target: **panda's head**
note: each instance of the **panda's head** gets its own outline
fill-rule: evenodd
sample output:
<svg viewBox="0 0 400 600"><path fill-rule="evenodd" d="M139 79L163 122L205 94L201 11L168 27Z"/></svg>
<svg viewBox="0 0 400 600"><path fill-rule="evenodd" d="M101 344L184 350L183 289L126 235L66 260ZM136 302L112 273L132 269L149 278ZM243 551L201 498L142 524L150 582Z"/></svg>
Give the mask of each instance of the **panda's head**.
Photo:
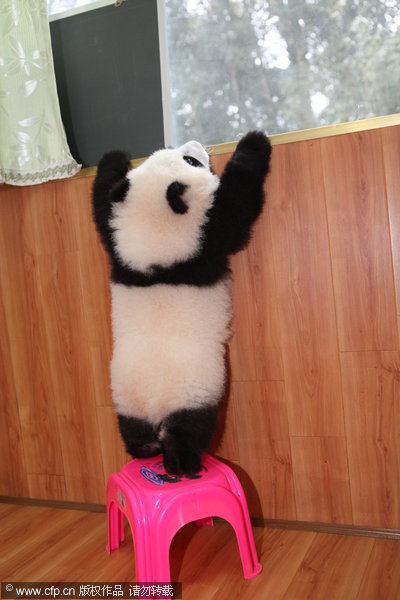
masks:
<svg viewBox="0 0 400 600"><path fill-rule="evenodd" d="M143 273L150 273L153 267L157 266L167 268L179 262L183 262L191 259L201 252L204 229L219 181L218 177L211 172L208 155L204 148L196 141L191 141L176 149L165 149L157 151L138 167L128 172L126 179L119 183L112 192L113 206L110 224L113 240L114 248L121 261L130 268Z"/></svg>

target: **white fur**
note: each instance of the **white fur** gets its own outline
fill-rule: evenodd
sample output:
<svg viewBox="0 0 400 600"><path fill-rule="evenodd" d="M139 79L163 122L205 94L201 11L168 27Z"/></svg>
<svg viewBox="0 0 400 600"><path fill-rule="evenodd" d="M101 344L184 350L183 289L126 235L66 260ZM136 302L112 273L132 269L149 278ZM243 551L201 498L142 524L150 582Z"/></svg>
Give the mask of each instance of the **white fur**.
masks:
<svg viewBox="0 0 400 600"><path fill-rule="evenodd" d="M185 261L195 256L201 248L202 228L207 219L207 212L213 202L213 195L219 184L219 178L210 172L208 155L198 142L192 141L177 149L169 149L157 151L140 166L129 173L130 188L124 201L115 204L111 226L115 231L113 235L117 252L124 263L133 269L148 273L155 264L166 268L178 261ZM189 208L185 214L176 214L167 203L166 193L169 185L176 180L188 186L182 198ZM193 167L183 160L184 155L191 155L198 159L205 167Z"/></svg>
<svg viewBox="0 0 400 600"><path fill-rule="evenodd" d="M225 345L230 335L231 305L230 276L209 287L158 285L143 287L128 287L121 284L111 284L114 351L111 366L111 376L114 404L119 414L144 418L156 424L173 411L184 408L194 408L217 403L223 390L225 375Z"/></svg>

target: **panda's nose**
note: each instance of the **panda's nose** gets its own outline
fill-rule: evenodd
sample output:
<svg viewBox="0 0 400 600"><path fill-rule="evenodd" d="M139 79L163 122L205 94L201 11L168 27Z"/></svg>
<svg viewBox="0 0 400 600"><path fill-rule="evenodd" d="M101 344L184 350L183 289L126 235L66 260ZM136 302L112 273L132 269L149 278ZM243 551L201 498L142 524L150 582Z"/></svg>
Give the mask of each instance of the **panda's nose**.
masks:
<svg viewBox="0 0 400 600"><path fill-rule="evenodd" d="M178 181L174 181L168 186L166 194L166 198L171 209L176 213L181 215L186 213L188 209L188 205L184 202L183 196L186 190L189 186Z"/></svg>

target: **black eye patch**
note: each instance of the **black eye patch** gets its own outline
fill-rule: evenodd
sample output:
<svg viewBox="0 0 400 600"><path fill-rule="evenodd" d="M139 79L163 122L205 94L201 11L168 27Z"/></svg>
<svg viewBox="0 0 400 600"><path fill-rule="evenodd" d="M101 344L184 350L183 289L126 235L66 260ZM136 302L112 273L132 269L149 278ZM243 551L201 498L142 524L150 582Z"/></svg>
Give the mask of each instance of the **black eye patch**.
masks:
<svg viewBox="0 0 400 600"><path fill-rule="evenodd" d="M186 155L184 156L183 157L183 161L184 160L189 164L194 167L204 167L204 165L197 159L191 156Z"/></svg>
<svg viewBox="0 0 400 600"><path fill-rule="evenodd" d="M175 213L180 214L185 214L189 208L182 198L183 195L188 186L178 181L174 181L168 186L166 196L168 202L171 208Z"/></svg>

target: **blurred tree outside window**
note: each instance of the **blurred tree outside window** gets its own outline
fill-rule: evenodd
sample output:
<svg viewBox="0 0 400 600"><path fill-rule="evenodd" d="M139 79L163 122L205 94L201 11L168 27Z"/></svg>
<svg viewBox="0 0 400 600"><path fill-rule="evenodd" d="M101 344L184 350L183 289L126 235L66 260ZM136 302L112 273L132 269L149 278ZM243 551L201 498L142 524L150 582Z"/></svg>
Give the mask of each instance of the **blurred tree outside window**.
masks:
<svg viewBox="0 0 400 600"><path fill-rule="evenodd" d="M205 145L237 140L245 132L255 128L264 130L271 134L294 131L400 112L400 3L396 0L165 0L171 93L173 141L177 145L191 138L199 139Z"/></svg>

